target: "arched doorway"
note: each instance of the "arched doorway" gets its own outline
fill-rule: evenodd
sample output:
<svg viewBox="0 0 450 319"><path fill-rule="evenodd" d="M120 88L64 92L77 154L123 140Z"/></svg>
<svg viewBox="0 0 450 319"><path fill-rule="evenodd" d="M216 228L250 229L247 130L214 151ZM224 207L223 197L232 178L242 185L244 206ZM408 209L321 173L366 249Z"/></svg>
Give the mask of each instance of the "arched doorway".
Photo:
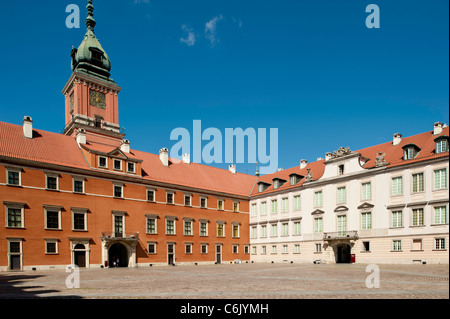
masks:
<svg viewBox="0 0 450 319"><path fill-rule="evenodd" d="M74 263L79 267L86 267L86 249L84 245L82 244L78 244L74 246Z"/></svg>
<svg viewBox="0 0 450 319"><path fill-rule="evenodd" d="M338 244L335 248L336 263L350 263L351 261L351 246L348 244Z"/></svg>
<svg viewBox="0 0 450 319"><path fill-rule="evenodd" d="M109 267L114 267L114 262L116 262L116 267L128 267L128 251L126 247L122 244L120 243L116 243L112 245L111 246L108 251L108 261ZM118 264L117 262L118 259Z"/></svg>

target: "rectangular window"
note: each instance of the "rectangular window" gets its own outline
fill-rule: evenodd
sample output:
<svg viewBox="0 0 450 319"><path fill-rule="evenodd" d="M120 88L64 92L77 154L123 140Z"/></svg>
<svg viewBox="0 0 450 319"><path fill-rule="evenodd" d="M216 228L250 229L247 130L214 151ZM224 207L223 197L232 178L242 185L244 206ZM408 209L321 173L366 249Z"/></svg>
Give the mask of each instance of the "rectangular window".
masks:
<svg viewBox="0 0 450 319"><path fill-rule="evenodd" d="M166 200L167 204L174 204L174 202L173 193L166 193Z"/></svg>
<svg viewBox="0 0 450 319"><path fill-rule="evenodd" d="M115 158L113 162L114 170L122 170L122 162L121 160L117 160Z"/></svg>
<svg viewBox="0 0 450 319"><path fill-rule="evenodd" d="M20 171L18 170L9 170L8 168L7 173L7 184L10 185L20 185Z"/></svg>
<svg viewBox="0 0 450 319"><path fill-rule="evenodd" d="M275 199L271 201L272 207L272 213L277 213L278 203L279 202Z"/></svg>
<svg viewBox="0 0 450 319"><path fill-rule="evenodd" d="M8 216L7 220L8 218L7 226L10 227L24 227L22 223L23 219L22 217L22 213L23 209L21 208L7 208Z"/></svg>
<svg viewBox="0 0 450 319"><path fill-rule="evenodd" d="M218 210L224 210L224 207L223 200L218 200Z"/></svg>
<svg viewBox="0 0 450 319"><path fill-rule="evenodd" d="M114 218L114 237L123 237L124 230L123 227L123 216L119 215L115 215Z"/></svg>
<svg viewBox="0 0 450 319"><path fill-rule="evenodd" d="M60 228L59 217L59 211L46 211L46 229L58 229Z"/></svg>
<svg viewBox="0 0 450 319"><path fill-rule="evenodd" d="M285 254L289 253L288 252L288 245L283 245L283 249L282 253Z"/></svg>
<svg viewBox="0 0 450 319"><path fill-rule="evenodd" d="M207 230L207 223L205 222L200 222L200 236L206 236L208 235Z"/></svg>
<svg viewBox="0 0 450 319"><path fill-rule="evenodd" d="M267 208L266 210L267 204L266 202L262 202L261 205L261 214L262 216L267 214Z"/></svg>
<svg viewBox="0 0 450 319"><path fill-rule="evenodd" d="M257 247L256 246L252 246L252 254L255 255L257 254Z"/></svg>
<svg viewBox="0 0 450 319"><path fill-rule="evenodd" d="M337 204L341 204L346 203L346 187L341 187L337 188Z"/></svg>
<svg viewBox="0 0 450 319"><path fill-rule="evenodd" d="M114 185L114 197L122 198L122 186Z"/></svg>
<svg viewBox="0 0 450 319"><path fill-rule="evenodd" d="M262 238L266 238L267 236L267 227L266 225L262 225L261 228L261 236Z"/></svg>
<svg viewBox="0 0 450 319"><path fill-rule="evenodd" d="M239 225L233 225L232 232L232 237L234 238L238 238L240 237L239 230Z"/></svg>
<svg viewBox="0 0 450 319"><path fill-rule="evenodd" d="M58 188L58 178L54 176L46 176L46 188L52 190L57 190Z"/></svg>
<svg viewBox="0 0 450 319"><path fill-rule="evenodd" d="M346 215L339 215L341 216L337 216L337 228L338 236L342 236L340 237L346 236L347 227L346 220Z"/></svg>
<svg viewBox="0 0 450 319"><path fill-rule="evenodd" d="M370 250L370 242L368 241L363 241L363 251L369 252Z"/></svg>
<svg viewBox="0 0 450 319"><path fill-rule="evenodd" d="M128 162L127 165L127 172L130 173L135 173L135 164L133 163Z"/></svg>
<svg viewBox="0 0 450 319"><path fill-rule="evenodd" d="M274 254L277 254L277 246L276 245L272 245L272 252L270 253Z"/></svg>
<svg viewBox="0 0 450 319"><path fill-rule="evenodd" d="M107 158L105 157L98 157L98 166L101 168L107 168Z"/></svg>
<svg viewBox="0 0 450 319"><path fill-rule="evenodd" d="M314 221L314 232L317 233L322 233L323 231L323 218L321 217L317 218L315 218Z"/></svg>
<svg viewBox="0 0 450 319"><path fill-rule="evenodd" d="M240 247L236 244L233 244L232 247L232 253L234 254L238 254L238 247Z"/></svg>
<svg viewBox="0 0 450 319"><path fill-rule="evenodd" d="M321 253L321 244L320 243L316 243L315 246L315 252L317 253Z"/></svg>
<svg viewBox="0 0 450 319"><path fill-rule="evenodd" d="M301 223L300 221L296 221L295 223L294 221L293 228L294 226L293 233L295 235L301 235Z"/></svg>
<svg viewBox="0 0 450 319"><path fill-rule="evenodd" d="M156 244L154 243L149 243L148 246L148 254L156 254Z"/></svg>
<svg viewBox="0 0 450 319"><path fill-rule="evenodd" d="M403 181L402 177L394 177L396 178L392 178L392 187L391 194L394 196L403 194Z"/></svg>
<svg viewBox="0 0 450 319"><path fill-rule="evenodd" d="M166 218L166 234L169 235L175 235L175 220L167 220Z"/></svg>
<svg viewBox="0 0 450 319"><path fill-rule="evenodd" d="M239 212L239 202L233 202L233 212Z"/></svg>
<svg viewBox="0 0 450 319"><path fill-rule="evenodd" d="M371 182L367 182L362 184L362 197L361 195L362 200L370 200L371 198Z"/></svg>
<svg viewBox="0 0 450 319"><path fill-rule="evenodd" d="M257 238L257 228L256 226L252 226L251 229L251 238Z"/></svg>
<svg viewBox="0 0 450 319"><path fill-rule="evenodd" d="M289 236L289 224L287 223L282 223L282 234L280 235L285 236Z"/></svg>
<svg viewBox="0 0 450 319"><path fill-rule="evenodd" d="M74 212L73 215L73 226L74 230L86 230L86 225L85 220L86 214L84 213L78 213Z"/></svg>
<svg viewBox="0 0 450 319"><path fill-rule="evenodd" d="M192 235L192 221L184 221L184 235Z"/></svg>
<svg viewBox="0 0 450 319"><path fill-rule="evenodd" d="M392 250L395 251L401 251L402 249L402 241L400 240L393 240L393 245Z"/></svg>
<svg viewBox="0 0 450 319"><path fill-rule="evenodd" d="M319 191L314 193L314 207L322 207L323 203L323 195L322 191Z"/></svg>
<svg viewBox="0 0 450 319"><path fill-rule="evenodd" d="M413 221L412 225L415 226L423 226L424 224L424 209L422 208L418 208L420 209L413 209L412 216Z"/></svg>
<svg viewBox="0 0 450 319"><path fill-rule="evenodd" d="M365 213L361 213L361 229L365 230L369 230L372 229L372 217L371 212L367 212Z"/></svg>
<svg viewBox="0 0 450 319"><path fill-rule="evenodd" d="M278 225L276 224L272 224L271 227L271 237L277 237L278 235Z"/></svg>
<svg viewBox="0 0 450 319"><path fill-rule="evenodd" d="M267 253L266 246L261 246L261 254L266 254Z"/></svg>
<svg viewBox="0 0 450 319"><path fill-rule="evenodd" d="M286 196L286 198L282 198L282 212L288 212L289 204L289 200Z"/></svg>
<svg viewBox="0 0 450 319"><path fill-rule="evenodd" d="M84 193L84 181L82 180L74 179L73 182L73 191L77 193Z"/></svg>
<svg viewBox="0 0 450 319"><path fill-rule="evenodd" d="M422 173L418 173L420 174L413 174L412 177L413 179L412 192L423 192L424 190L424 174Z"/></svg>
<svg viewBox="0 0 450 319"><path fill-rule="evenodd" d="M344 173L344 165L339 165L338 168L338 175L343 175Z"/></svg>
<svg viewBox="0 0 450 319"><path fill-rule="evenodd" d="M294 247L294 253L296 253L296 254L300 253L300 244L295 244Z"/></svg>
<svg viewBox="0 0 450 319"><path fill-rule="evenodd" d="M436 154L448 151L448 144L446 140L441 140L436 142Z"/></svg>
<svg viewBox="0 0 450 319"><path fill-rule="evenodd" d="M255 203L256 204L252 204L251 207L251 215L252 217L256 217L257 215L257 204Z"/></svg>
<svg viewBox="0 0 450 319"><path fill-rule="evenodd" d="M192 254L192 244L188 243L190 244L185 244L185 253L188 254Z"/></svg>
<svg viewBox="0 0 450 319"><path fill-rule="evenodd" d="M445 250L446 248L445 242L445 238L436 238L435 241L435 249L438 250Z"/></svg>
<svg viewBox="0 0 450 319"><path fill-rule="evenodd" d="M447 170L445 169L441 169L439 170L435 170L434 173L434 188L435 190L448 188L447 187Z"/></svg>
<svg viewBox="0 0 450 319"><path fill-rule="evenodd" d="M201 244L201 254L207 254L208 252L208 245L206 244Z"/></svg>
<svg viewBox="0 0 450 319"><path fill-rule="evenodd" d="M392 214L392 227L394 228L403 227L403 224L402 211L393 211Z"/></svg>
<svg viewBox="0 0 450 319"><path fill-rule="evenodd" d="M200 200L200 207L202 208L206 208L207 206L207 201L205 197L201 197Z"/></svg>
<svg viewBox="0 0 450 319"><path fill-rule="evenodd" d="M294 210L298 211L299 210L301 209L301 197L300 195L296 195L295 197L294 195Z"/></svg>
<svg viewBox="0 0 450 319"><path fill-rule="evenodd" d="M155 200L155 191L153 190L147 190L147 201L152 202L156 201Z"/></svg>
<svg viewBox="0 0 450 319"><path fill-rule="evenodd" d="M46 240L45 243L46 250L46 254L56 254L58 253L57 248L57 240Z"/></svg>
<svg viewBox="0 0 450 319"><path fill-rule="evenodd" d="M156 219L154 218L147 218L147 233L150 234L155 234L157 233L156 224Z"/></svg>
<svg viewBox="0 0 450 319"><path fill-rule="evenodd" d="M191 206L191 197L190 195L186 195L184 196L185 206Z"/></svg>
<svg viewBox="0 0 450 319"><path fill-rule="evenodd" d="M447 217L446 206L440 206L438 207L434 207L434 224L446 224L447 222Z"/></svg>
<svg viewBox="0 0 450 319"><path fill-rule="evenodd" d="M217 237L224 237L224 224L217 224Z"/></svg>

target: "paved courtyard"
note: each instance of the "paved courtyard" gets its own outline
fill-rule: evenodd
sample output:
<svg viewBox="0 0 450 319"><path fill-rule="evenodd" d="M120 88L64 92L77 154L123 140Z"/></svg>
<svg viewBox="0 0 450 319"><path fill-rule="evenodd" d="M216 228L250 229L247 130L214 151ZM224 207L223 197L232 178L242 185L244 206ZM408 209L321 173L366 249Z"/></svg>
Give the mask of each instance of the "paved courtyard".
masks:
<svg viewBox="0 0 450 319"><path fill-rule="evenodd" d="M66 287L66 279L69 274L62 270L15 272L0 272L0 299L9 298L44 298L51 297L74 298L136 298L219 299L250 299L303 298L313 299L360 298L369 299L373 298L388 299L411 298L449 298L449 265L380 265L380 288L366 288L366 277L372 273L366 271L366 265L357 264L224 264L223 265L173 266L141 268L89 269L80 269L80 288L70 289Z"/></svg>

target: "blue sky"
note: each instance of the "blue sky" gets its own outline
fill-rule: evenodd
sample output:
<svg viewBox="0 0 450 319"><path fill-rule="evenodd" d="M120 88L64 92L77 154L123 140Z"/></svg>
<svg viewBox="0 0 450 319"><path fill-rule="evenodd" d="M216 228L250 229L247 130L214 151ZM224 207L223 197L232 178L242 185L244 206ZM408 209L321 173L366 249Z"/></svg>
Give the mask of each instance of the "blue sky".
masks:
<svg viewBox="0 0 450 319"><path fill-rule="evenodd" d="M202 128L215 127L225 133L225 128L278 128L278 166L284 169L298 165L301 158L311 161L345 145L354 150L389 141L396 131L406 136L431 130L434 122L439 121L449 124L449 84L448 1L324 0L261 0L257 1L219 0L94 0L97 36L112 61L112 78L123 88L119 100L121 126L125 127L133 148L154 153L163 147L171 148L170 133L174 128L183 127L192 132L193 120L202 120ZM85 32L86 0L10 1L3 3L0 18L1 41L0 46L0 121L21 124L24 115L32 115L35 128L58 132L64 127L64 98L61 91L71 74L70 53L72 46L78 47ZM65 24L66 16L65 7L75 3L81 7L81 29L68 29ZM381 29L367 29L365 6L373 2L380 7ZM238 164L237 171L254 174L255 164Z"/></svg>

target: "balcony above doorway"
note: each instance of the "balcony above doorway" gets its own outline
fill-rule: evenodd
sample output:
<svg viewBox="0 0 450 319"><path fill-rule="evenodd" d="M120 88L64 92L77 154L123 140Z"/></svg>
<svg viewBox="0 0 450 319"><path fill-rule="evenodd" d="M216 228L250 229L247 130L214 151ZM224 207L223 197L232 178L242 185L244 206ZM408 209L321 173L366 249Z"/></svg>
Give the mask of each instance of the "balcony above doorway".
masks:
<svg viewBox="0 0 450 319"><path fill-rule="evenodd" d="M338 241L347 240L353 240L358 239L358 235L357 231L340 231L338 232L330 232L324 233L324 235L323 239L327 241L340 240Z"/></svg>

